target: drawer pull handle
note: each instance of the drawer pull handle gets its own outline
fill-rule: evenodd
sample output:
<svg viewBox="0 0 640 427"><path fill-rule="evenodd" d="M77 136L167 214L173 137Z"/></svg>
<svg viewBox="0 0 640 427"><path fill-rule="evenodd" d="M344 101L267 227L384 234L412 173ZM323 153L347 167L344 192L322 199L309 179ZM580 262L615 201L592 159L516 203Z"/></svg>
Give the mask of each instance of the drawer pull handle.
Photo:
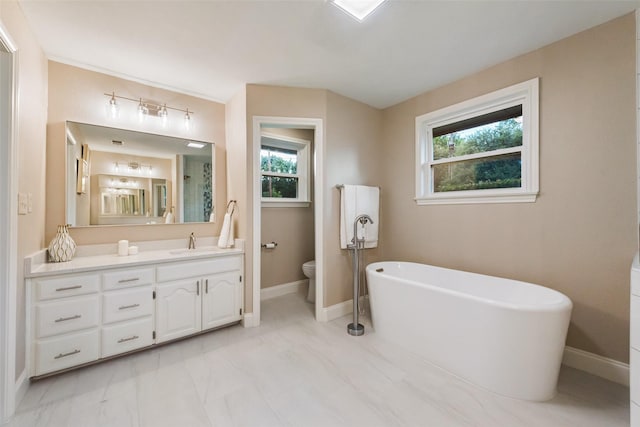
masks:
<svg viewBox="0 0 640 427"><path fill-rule="evenodd" d="M123 310L133 308L139 307L141 305L136 303L137 304L133 304L124 306L121 306L120 305L119 310Z"/></svg>
<svg viewBox="0 0 640 427"><path fill-rule="evenodd" d="M116 342L121 343L123 343L129 341L135 340L139 338L139 336L135 335L132 336L127 338L124 338L120 339Z"/></svg>
<svg viewBox="0 0 640 427"><path fill-rule="evenodd" d="M62 291L77 289L83 288L82 287L82 285L76 285L74 286L58 288L56 290L57 292Z"/></svg>
<svg viewBox="0 0 640 427"><path fill-rule="evenodd" d="M82 317L82 316L78 314L73 316L67 317L63 317L55 320L56 323L66 321L78 319Z"/></svg>
<svg viewBox="0 0 640 427"><path fill-rule="evenodd" d="M127 283L134 282L140 280L139 278L132 278L128 279L122 279L117 282L119 283Z"/></svg>
<svg viewBox="0 0 640 427"><path fill-rule="evenodd" d="M208 279L205 280L206 288L206 292L208 295Z"/></svg>
<svg viewBox="0 0 640 427"><path fill-rule="evenodd" d="M61 353L54 357L55 360L60 359L69 356L77 354L81 352L81 350L77 349L74 350L74 351L67 353Z"/></svg>
<svg viewBox="0 0 640 427"><path fill-rule="evenodd" d="M201 295L200 294L200 281L197 281L197 296Z"/></svg>

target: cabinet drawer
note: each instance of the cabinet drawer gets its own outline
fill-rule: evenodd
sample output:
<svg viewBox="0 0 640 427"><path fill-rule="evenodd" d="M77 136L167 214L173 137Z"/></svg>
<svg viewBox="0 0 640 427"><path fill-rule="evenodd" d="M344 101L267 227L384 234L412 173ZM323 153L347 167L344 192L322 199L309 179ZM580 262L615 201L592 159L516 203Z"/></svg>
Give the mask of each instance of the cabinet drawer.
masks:
<svg viewBox="0 0 640 427"><path fill-rule="evenodd" d="M203 260L166 264L157 267L157 282L163 282L170 281L194 277L198 277L218 273L236 270L240 270L241 266L241 256L231 256L214 258Z"/></svg>
<svg viewBox="0 0 640 427"><path fill-rule="evenodd" d="M100 318L99 313L99 295L89 297L68 299L40 304L36 306L36 334L38 338L84 329L99 325Z"/></svg>
<svg viewBox="0 0 640 427"><path fill-rule="evenodd" d="M102 357L107 357L144 347L149 346L153 344L153 322L152 315L148 317L120 324L103 327L102 332Z"/></svg>
<svg viewBox="0 0 640 427"><path fill-rule="evenodd" d="M88 274L84 275L66 275L62 277L32 279L36 289L37 300L43 300L95 293L99 291L100 283L100 278L98 274Z"/></svg>
<svg viewBox="0 0 640 427"><path fill-rule="evenodd" d="M103 280L103 290L121 289L135 286L139 286L151 284L154 282L154 268L139 268L137 269L129 269L106 272L102 274Z"/></svg>
<svg viewBox="0 0 640 427"><path fill-rule="evenodd" d="M38 341L36 344L36 375L40 375L97 360L99 357L99 328L71 335Z"/></svg>
<svg viewBox="0 0 640 427"><path fill-rule="evenodd" d="M137 287L129 290L106 292L103 295L103 323L111 323L151 315L153 312L153 290L151 286Z"/></svg>

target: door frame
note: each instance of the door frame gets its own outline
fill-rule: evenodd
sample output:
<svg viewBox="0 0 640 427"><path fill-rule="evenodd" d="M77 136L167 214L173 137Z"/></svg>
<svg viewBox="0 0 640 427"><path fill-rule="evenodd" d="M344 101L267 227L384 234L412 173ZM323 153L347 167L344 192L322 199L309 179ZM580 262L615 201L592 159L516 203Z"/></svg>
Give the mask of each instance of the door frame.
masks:
<svg viewBox="0 0 640 427"><path fill-rule="evenodd" d="M0 21L0 48L11 55L9 75L6 81L0 76L0 84L6 86L10 96L0 107L1 122L6 120L6 126L0 126L0 326L0 425L12 418L15 408L16 381L15 377L16 353L17 253L17 136L16 120L17 104L17 47Z"/></svg>
<svg viewBox="0 0 640 427"><path fill-rule="evenodd" d="M252 283L252 298L253 324L257 327L260 323L261 267L261 182L259 178L261 174L260 163L261 127L274 127L308 129L314 129L313 154L314 191L313 195L314 217L315 257L316 263L315 317L316 321L323 319L321 315L324 305L324 239L323 214L324 186L323 167L325 148L323 133L323 120L318 118L272 117L266 116L253 116L253 191L252 204L253 208Z"/></svg>

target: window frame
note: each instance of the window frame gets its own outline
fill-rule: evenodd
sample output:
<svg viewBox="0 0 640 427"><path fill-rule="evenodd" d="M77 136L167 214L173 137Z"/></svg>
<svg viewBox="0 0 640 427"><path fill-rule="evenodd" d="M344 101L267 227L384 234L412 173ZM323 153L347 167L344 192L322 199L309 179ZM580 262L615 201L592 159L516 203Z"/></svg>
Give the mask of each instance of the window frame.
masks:
<svg viewBox="0 0 640 427"><path fill-rule="evenodd" d="M539 77L465 101L416 117L415 175L415 200L418 205L487 203L510 203L535 202L539 191ZM503 149L443 159L433 160L433 129L511 107L522 104L522 146ZM514 152L521 152L521 187L515 188L483 189L441 192L435 192L433 186L433 165L455 163L466 160L495 157Z"/></svg>
<svg viewBox="0 0 640 427"><path fill-rule="evenodd" d="M293 150L297 151L297 170L296 174L270 173L260 169L260 183L263 176L290 177L294 177L298 179L298 193L296 198L261 197L261 207L307 207L311 204L310 193L310 146L310 141L266 132L261 132L260 150L264 147L278 148L282 149ZM271 140L267 143L263 142L265 138Z"/></svg>

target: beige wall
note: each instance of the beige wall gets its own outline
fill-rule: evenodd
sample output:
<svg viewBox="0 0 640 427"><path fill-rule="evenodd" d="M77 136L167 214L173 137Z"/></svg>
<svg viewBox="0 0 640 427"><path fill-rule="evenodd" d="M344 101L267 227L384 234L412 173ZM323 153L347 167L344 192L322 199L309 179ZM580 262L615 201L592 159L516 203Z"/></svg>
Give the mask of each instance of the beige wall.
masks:
<svg viewBox="0 0 640 427"><path fill-rule="evenodd" d="M574 306L567 345L625 362L629 359L629 267L637 246L636 195L635 90L635 22L631 14L491 68L436 90L423 94L384 111L383 155L385 159L383 201L384 219L382 237L385 258L419 262L532 282L562 291L572 299ZM418 206L414 203L414 123L417 116L536 76L540 76L540 194L536 203L484 205Z"/></svg>
<svg viewBox="0 0 640 427"><path fill-rule="evenodd" d="M253 195L253 184L254 180L252 167L253 157L252 149L253 143L253 116L260 116L318 118L326 120L326 91L315 89L289 88L272 86L246 85L246 111L245 115L246 137L245 143L247 148L246 155L246 198L247 214L246 219L247 223L246 230L247 247L245 253L245 269L246 275L245 298L246 308L251 311L252 303L252 288L253 236L252 232L253 210L251 206Z"/></svg>
<svg viewBox="0 0 640 427"><path fill-rule="evenodd" d="M218 236L226 203L226 152L225 129L225 105L218 103L158 88L55 62L49 61L49 103L47 133L47 172L46 189L47 193L46 242L54 236L57 224L65 223L65 121L73 121L166 135L215 143L216 223L157 225L75 228L70 231L77 244L110 243L125 238L131 241L138 241L173 238L186 238L192 230L198 236ZM180 113L170 114L168 127L161 129L159 121L147 120L140 124L135 113L136 103L124 101L120 102L120 116L116 119L109 118L106 107L108 99L103 93L113 92L121 96L153 100L176 107L195 111L190 132L185 132Z"/></svg>
<svg viewBox="0 0 640 427"><path fill-rule="evenodd" d="M244 88L225 105L225 121L227 152L227 188L228 200L237 200L236 208L233 216L234 220L235 237L246 239L245 243L249 245L248 234L248 206L249 200L247 196L247 169L246 165L247 147L246 90ZM244 308L247 313L252 311L251 269L248 259L248 247L245 247L245 258L244 297L245 303Z"/></svg>
<svg viewBox="0 0 640 427"><path fill-rule="evenodd" d="M33 213L18 216L17 283L11 285L17 287L16 327L16 378L25 370L25 343L26 329L25 296L23 269L23 257L40 249L44 246L45 198L45 166L47 99L47 62L43 52L29 28L17 2L3 0L0 12L0 20L14 42L18 50L17 77L18 84L16 122L18 169L18 192L31 193L33 197Z"/></svg>
<svg viewBox="0 0 640 427"><path fill-rule="evenodd" d="M351 299L353 295L353 270L351 252L340 248L339 232L340 218L340 193L336 186L340 184L352 184L378 186L383 186L383 177L381 173L383 166L383 158L381 148L382 115L381 111L328 91L327 98L326 144L324 169L325 185L324 211L323 215L324 229L325 270L324 283L325 306L330 306ZM365 264L379 260L381 248L387 243L381 238L377 249L366 250L364 254ZM381 211L380 218L380 227L385 227L386 215ZM385 197L387 190L383 187L381 191L381 200Z"/></svg>
<svg viewBox="0 0 640 427"><path fill-rule="evenodd" d="M255 85L247 85L247 144L251 147L253 135L253 116L267 116L319 118L324 120L324 148L319 148L324 150L324 209L322 221L324 229L325 265L332 268L325 268L324 291L324 307L352 299L352 265L349 252L339 248L339 193L335 185L342 184L355 184L378 185L383 181L380 172L382 157L379 149L380 141L382 115L380 111L358 102L325 90L276 87ZM247 282L250 280L252 237L247 236L248 245L246 263ZM247 195L251 201L253 175L253 171L247 167ZM367 263L379 259L379 250L367 251ZM250 149L247 153L247 165L253 164ZM248 283L246 289L249 295L253 284ZM251 305L250 296L244 300ZM252 218L251 211L247 218Z"/></svg>
<svg viewBox="0 0 640 427"><path fill-rule="evenodd" d="M313 260L315 255L314 208L313 203L306 207L293 207L281 208L265 207L261 208L261 243L275 242L279 245L274 249L261 249L261 289L305 279L302 269L302 264L307 261ZM263 128L266 133L291 137L314 142L314 131L309 129ZM313 164L310 171L310 199L313 200ZM309 149L313 154L313 143Z"/></svg>

